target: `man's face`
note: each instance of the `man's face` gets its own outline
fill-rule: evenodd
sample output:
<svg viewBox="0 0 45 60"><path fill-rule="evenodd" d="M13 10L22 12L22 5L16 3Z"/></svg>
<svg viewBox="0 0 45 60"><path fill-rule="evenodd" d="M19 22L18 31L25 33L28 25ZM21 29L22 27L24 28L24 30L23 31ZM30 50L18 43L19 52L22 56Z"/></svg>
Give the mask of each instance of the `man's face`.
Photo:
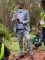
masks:
<svg viewBox="0 0 45 60"><path fill-rule="evenodd" d="M23 8L23 4L19 4L19 9L22 9Z"/></svg>

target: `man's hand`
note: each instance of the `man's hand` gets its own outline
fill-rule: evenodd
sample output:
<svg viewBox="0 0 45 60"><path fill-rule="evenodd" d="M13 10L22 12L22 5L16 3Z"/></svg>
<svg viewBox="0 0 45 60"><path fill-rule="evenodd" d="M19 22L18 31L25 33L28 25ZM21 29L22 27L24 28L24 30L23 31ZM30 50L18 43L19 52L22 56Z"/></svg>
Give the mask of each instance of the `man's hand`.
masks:
<svg viewBox="0 0 45 60"><path fill-rule="evenodd" d="M21 21L19 20L21 19L17 19L17 22L20 24L24 23Z"/></svg>

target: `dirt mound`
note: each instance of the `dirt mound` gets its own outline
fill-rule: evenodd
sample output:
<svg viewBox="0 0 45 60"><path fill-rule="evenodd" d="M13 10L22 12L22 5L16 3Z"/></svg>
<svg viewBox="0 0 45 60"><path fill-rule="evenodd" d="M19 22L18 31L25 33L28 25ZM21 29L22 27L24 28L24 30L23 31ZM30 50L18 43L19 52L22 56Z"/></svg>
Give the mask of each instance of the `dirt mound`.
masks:
<svg viewBox="0 0 45 60"><path fill-rule="evenodd" d="M45 60L45 51L35 51L34 55L35 53L35 60ZM29 54L27 54L24 56L25 57L18 60L32 60ZM8 60L16 60L16 56L14 55L12 55L11 59Z"/></svg>

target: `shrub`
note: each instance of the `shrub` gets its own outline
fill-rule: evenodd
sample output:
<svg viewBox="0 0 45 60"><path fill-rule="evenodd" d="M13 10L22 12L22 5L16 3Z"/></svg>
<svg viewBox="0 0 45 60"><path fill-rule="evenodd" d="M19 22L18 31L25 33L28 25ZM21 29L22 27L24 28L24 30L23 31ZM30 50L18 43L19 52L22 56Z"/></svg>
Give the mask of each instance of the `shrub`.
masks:
<svg viewBox="0 0 45 60"><path fill-rule="evenodd" d="M14 32L12 32L11 35L11 37L16 37L16 33Z"/></svg>
<svg viewBox="0 0 45 60"><path fill-rule="evenodd" d="M0 34L4 39L5 40L10 40L11 36L11 34L9 34L9 31L7 27L2 24L0 24Z"/></svg>

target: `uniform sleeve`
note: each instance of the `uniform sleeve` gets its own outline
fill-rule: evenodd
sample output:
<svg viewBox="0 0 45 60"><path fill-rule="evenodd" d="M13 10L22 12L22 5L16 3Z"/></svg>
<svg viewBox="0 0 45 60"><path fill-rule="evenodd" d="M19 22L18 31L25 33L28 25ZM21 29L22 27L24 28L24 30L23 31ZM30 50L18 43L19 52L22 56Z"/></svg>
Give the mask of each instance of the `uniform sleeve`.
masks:
<svg viewBox="0 0 45 60"><path fill-rule="evenodd" d="M30 22L30 18L28 10L27 12L26 10L25 21L23 21L23 24L26 24Z"/></svg>
<svg viewBox="0 0 45 60"><path fill-rule="evenodd" d="M11 54L8 48L5 46L4 48L5 52L4 53L5 57L9 57L10 53Z"/></svg>

